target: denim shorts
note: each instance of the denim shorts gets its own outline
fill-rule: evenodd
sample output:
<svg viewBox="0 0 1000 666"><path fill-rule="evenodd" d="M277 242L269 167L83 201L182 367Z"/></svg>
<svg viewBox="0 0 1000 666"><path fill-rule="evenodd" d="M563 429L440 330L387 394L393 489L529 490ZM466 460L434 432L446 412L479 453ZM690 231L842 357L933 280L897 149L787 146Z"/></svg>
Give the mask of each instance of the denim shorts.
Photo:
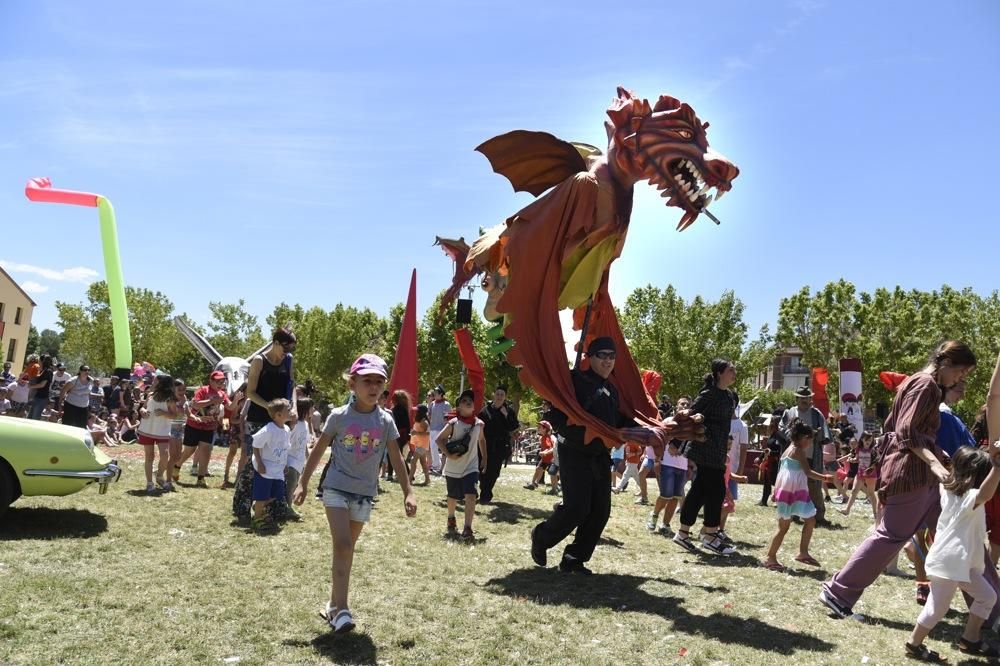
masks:
<svg viewBox="0 0 1000 666"><path fill-rule="evenodd" d="M661 463L659 479L659 485L660 497L667 499L683 497L687 473L686 469L677 468Z"/></svg>
<svg viewBox="0 0 1000 666"><path fill-rule="evenodd" d="M647 470L647 474L653 470L655 465L655 460L648 458L644 458L640 466L640 471L643 469Z"/></svg>
<svg viewBox="0 0 1000 666"><path fill-rule="evenodd" d="M739 495L738 488L738 484L734 479L730 479L728 483L728 489L733 501L738 500Z"/></svg>
<svg viewBox="0 0 1000 666"><path fill-rule="evenodd" d="M326 508L348 509L350 521L364 523L369 522L372 509L372 497L328 488L323 488L323 503Z"/></svg>

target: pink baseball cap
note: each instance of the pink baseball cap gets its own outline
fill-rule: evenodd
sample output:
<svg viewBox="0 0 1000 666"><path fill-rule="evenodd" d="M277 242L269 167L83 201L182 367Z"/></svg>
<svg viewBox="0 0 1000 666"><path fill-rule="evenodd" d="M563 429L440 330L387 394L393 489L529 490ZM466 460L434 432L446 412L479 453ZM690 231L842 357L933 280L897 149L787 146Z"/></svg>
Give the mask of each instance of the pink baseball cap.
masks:
<svg viewBox="0 0 1000 666"><path fill-rule="evenodd" d="M349 375L364 375L377 374L387 379L388 377L385 361L378 356L373 354L363 354L357 358L351 367Z"/></svg>

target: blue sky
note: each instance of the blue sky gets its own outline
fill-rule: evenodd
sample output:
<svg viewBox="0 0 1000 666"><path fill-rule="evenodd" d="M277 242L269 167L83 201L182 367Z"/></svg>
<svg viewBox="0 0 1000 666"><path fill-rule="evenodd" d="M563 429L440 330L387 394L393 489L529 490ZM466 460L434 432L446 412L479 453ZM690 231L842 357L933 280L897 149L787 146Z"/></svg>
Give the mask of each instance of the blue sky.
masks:
<svg viewBox="0 0 1000 666"><path fill-rule="evenodd" d="M0 3L0 262L38 301L34 322L40 329L56 323L54 300L82 301L88 281L104 275L95 210L27 203L22 186L32 176L50 176L56 186L104 193L116 207L126 282L166 293L180 310L204 324L209 300L245 301L261 319L280 301L331 308L338 302L384 311L405 297L411 267L417 266L420 310L449 282L450 262L432 243L435 235L475 237L478 227L495 224L531 199L513 191L473 148L489 137L517 128L546 130L566 139L604 145L603 114L619 83L652 100L665 92L690 103L710 125L709 142L742 169L731 193L711 209L724 221L720 228L703 218L683 234L673 231L681 212L664 207L652 188L640 183L626 250L612 270L612 291L619 303L637 285L673 283L686 298L736 290L753 328L774 322L780 297L843 277L865 290L881 286L930 289L944 283L992 291L998 243L994 162L999 151L1000 2L794 2L667 3L359 2Z"/></svg>

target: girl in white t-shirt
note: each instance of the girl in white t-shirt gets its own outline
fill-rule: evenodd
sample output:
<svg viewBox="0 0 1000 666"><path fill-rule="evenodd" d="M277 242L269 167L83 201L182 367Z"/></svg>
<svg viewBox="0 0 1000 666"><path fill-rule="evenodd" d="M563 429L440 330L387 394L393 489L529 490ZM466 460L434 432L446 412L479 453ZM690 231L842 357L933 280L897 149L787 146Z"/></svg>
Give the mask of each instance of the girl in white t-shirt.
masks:
<svg viewBox="0 0 1000 666"><path fill-rule="evenodd" d="M155 489L153 482L153 464L155 455L158 449L159 459L156 476L156 484L164 491L173 491L173 486L169 479L164 478L168 470L169 456L168 445L171 433L171 420L177 410L173 399L174 389L173 378L168 375L158 375L152 393L146 402L145 415L141 420L137 430L138 441L143 446L145 453L145 472L147 484L146 489L147 494L153 494Z"/></svg>
<svg viewBox="0 0 1000 666"><path fill-rule="evenodd" d="M477 494L476 487L481 469L485 469L487 460L486 442L483 432L483 422L475 416L474 405L474 394L472 390L466 390L461 394L457 403L457 416L449 420L437 438L436 445L445 461L442 474L447 478L447 534L452 537L457 535L457 525L455 515L457 501L464 500L465 521L462 539L468 542L475 541L472 526L475 513ZM467 450L463 453L452 452L447 446L462 439L467 433L469 437Z"/></svg>
<svg viewBox="0 0 1000 666"><path fill-rule="evenodd" d="M957 644L962 653L1000 658L1000 649L981 640L981 627L989 616L997 599L997 594L985 577L985 543L987 532L984 504L992 498L1000 480L1000 441L989 446L989 453L982 449L961 447L952 459L951 473L941 487L941 510L935 540L926 557L925 567L930 583L930 595L904 648L908 656L922 661L939 662L944 661L937 652L929 650L922 642L947 612L956 590L960 589L973 598L964 632Z"/></svg>

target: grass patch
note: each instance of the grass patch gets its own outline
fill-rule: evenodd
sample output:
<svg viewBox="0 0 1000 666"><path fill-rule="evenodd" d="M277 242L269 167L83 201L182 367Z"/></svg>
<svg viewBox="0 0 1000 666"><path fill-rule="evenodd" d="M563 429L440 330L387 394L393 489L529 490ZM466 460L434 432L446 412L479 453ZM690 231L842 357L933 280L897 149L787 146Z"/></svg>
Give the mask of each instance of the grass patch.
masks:
<svg viewBox="0 0 1000 666"><path fill-rule="evenodd" d="M871 524L864 504L848 519L833 513L838 529L816 531L811 553L824 564L820 571L791 561L800 535L793 525L781 556L790 572L778 575L755 566L775 525L773 509L756 507L761 487L749 485L728 530L740 544L741 556L725 559L689 554L644 527L648 507L633 506L630 493L615 497L611 520L591 565L598 575L583 579L533 567L528 550L530 527L550 513L555 497L522 488L532 470L521 466L504 469L496 492L497 504L477 509L475 546L445 539L444 481L417 488L418 517L405 520L399 486L389 483L359 541L352 578L351 603L359 630L341 638L329 634L317 613L329 593L330 540L321 504L312 499L302 508L305 520L263 538L231 525L231 491L220 490L221 466L213 461L210 489L184 488L177 493L150 497L132 492L145 486L136 446L115 451L125 468L122 480L102 496L92 489L64 498L21 498L0 523L0 664L71 663L410 664L606 664L613 663L768 664L793 659L810 664L903 663L902 648L918 612L911 580L883 577L867 591L857 609L875 618L869 625L830 619L816 600L820 582L843 564ZM964 622L964 605L956 599L956 609L937 628L929 643L954 661L961 657L953 645ZM558 561L560 548L550 551L550 561Z"/></svg>

